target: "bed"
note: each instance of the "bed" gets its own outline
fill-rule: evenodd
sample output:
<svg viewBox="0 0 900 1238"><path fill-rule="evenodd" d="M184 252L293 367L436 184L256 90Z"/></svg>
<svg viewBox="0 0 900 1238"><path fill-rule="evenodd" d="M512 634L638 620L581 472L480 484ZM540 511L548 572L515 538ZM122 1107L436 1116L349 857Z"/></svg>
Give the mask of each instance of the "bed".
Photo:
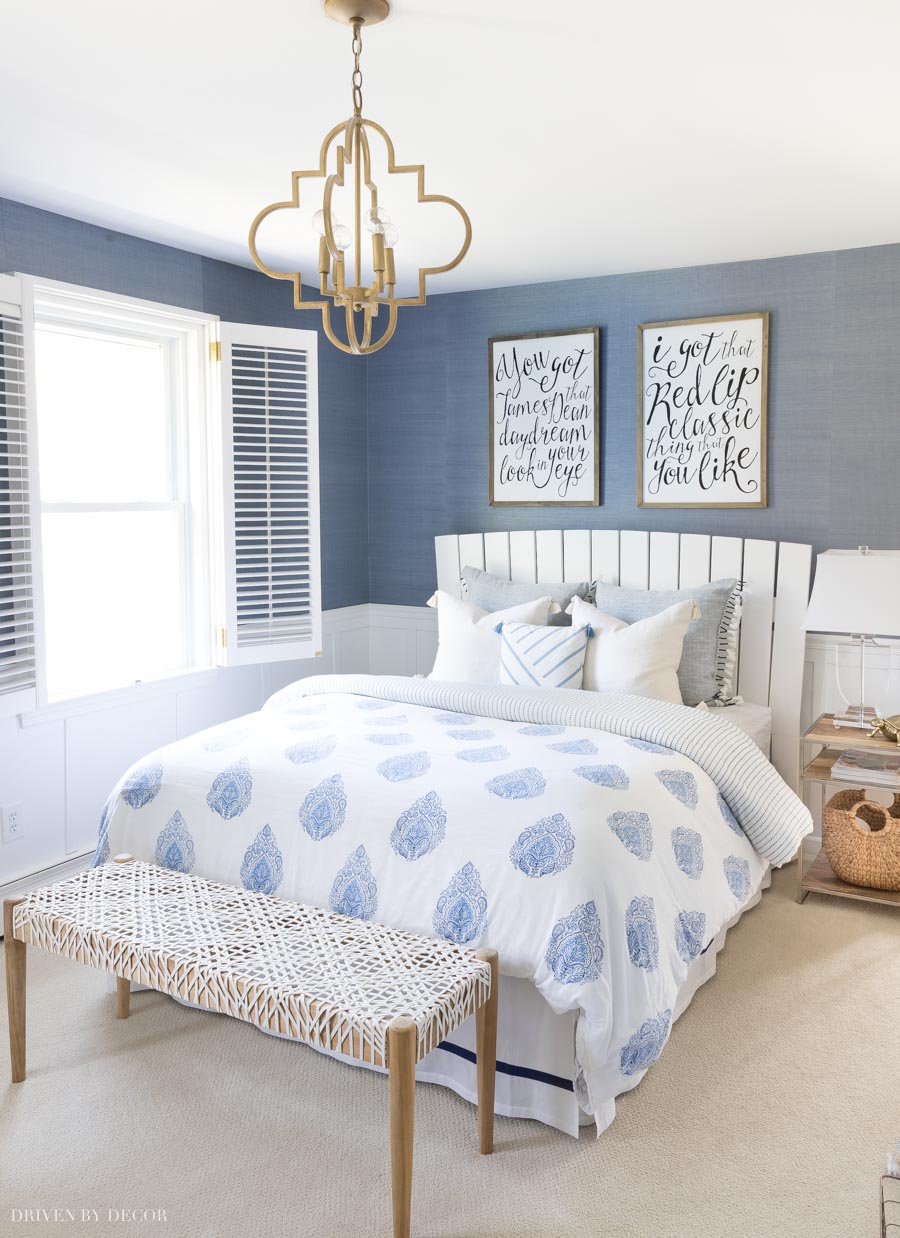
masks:
<svg viewBox="0 0 900 1238"><path fill-rule="evenodd" d="M496 1112L536 1118L574 1135L587 1122L602 1130L614 1119L616 1096L636 1086L661 1052L674 1023L699 985L711 975L727 929L758 899L770 866L789 860L812 825L807 810L745 730L726 720L727 709L703 711L623 694L452 684L406 677L314 676L275 693L260 712L205 731L149 755L124 775L103 812L96 863L121 850L160 864L475 946L489 942L501 958ZM782 680L775 700L768 698L769 668L788 656L797 608L791 601L809 586L795 581L801 556L767 542L746 545L773 547L769 605L751 606L740 649L744 672L761 656L757 612L768 613L767 698L748 702L771 711L773 749L789 707ZM474 1100L473 1029L465 1027L422 1061L417 1074ZM449 545L438 538L438 577L448 583ZM539 565L538 535L531 534L535 578L566 564ZM456 571L478 544L456 539ZM522 538L504 535L511 573ZM765 586L757 574L747 593L763 604ZM485 560L498 544L489 533L480 542ZM619 556L630 543L617 535Z"/></svg>

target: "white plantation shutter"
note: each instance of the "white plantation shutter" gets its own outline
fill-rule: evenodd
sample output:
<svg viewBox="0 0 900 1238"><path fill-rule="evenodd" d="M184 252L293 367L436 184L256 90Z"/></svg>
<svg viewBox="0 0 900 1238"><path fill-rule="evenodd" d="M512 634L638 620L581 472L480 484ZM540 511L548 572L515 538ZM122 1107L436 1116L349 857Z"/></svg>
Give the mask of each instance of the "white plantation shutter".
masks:
<svg viewBox="0 0 900 1238"><path fill-rule="evenodd" d="M317 424L317 336L314 331L221 323L222 460L224 476L222 597L224 620L219 647L220 662L231 665L312 657L321 651L321 625Z"/></svg>
<svg viewBox="0 0 900 1238"><path fill-rule="evenodd" d="M32 357L32 329L30 301L24 307L22 281L10 276L0 275L0 717L36 708L36 676L34 572L26 385Z"/></svg>

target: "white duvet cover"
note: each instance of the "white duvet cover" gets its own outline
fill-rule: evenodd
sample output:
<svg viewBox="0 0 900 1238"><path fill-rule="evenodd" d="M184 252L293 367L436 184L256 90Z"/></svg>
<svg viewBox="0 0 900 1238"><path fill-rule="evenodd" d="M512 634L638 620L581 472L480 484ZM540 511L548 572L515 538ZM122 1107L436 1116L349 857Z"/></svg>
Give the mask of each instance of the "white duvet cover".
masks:
<svg viewBox="0 0 900 1238"><path fill-rule="evenodd" d="M575 1094L591 1113L637 1083L665 1046L680 988L692 963L757 892L768 863L784 863L812 827L809 814L746 735L685 707L625 695L462 685L369 676L330 676L301 681L272 697L263 710L160 749L133 767L117 786L105 810L95 863L124 850L151 862L476 947L489 944L499 951L502 973L530 980L553 1010L577 1012Z"/></svg>

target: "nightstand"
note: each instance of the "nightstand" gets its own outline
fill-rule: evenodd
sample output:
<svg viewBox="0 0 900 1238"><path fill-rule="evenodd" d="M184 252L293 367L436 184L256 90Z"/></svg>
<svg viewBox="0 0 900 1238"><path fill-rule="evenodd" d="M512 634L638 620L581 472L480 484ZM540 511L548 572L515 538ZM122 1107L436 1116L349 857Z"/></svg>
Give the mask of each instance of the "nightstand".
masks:
<svg viewBox="0 0 900 1238"><path fill-rule="evenodd" d="M829 793L828 785L844 788L857 786L891 794L892 789L879 784L865 782L862 778L853 782L831 779L832 765L842 752L861 751L898 752L898 745L879 736L870 738L867 730L833 726L833 714L822 714L800 739L801 782L804 789L811 784L820 784L823 807ZM798 871L797 901L802 903L810 891L850 899L900 906L900 892L878 890L849 884L834 875L823 847L804 873L801 847ZM819 751L808 760L809 746L818 746Z"/></svg>

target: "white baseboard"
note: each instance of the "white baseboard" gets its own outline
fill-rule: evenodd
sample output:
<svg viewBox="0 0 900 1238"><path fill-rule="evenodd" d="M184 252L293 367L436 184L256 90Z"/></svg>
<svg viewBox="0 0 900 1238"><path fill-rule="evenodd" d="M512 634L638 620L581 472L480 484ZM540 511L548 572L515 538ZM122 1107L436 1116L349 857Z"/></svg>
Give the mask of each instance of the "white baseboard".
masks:
<svg viewBox="0 0 900 1238"><path fill-rule="evenodd" d="M57 882L89 867L94 851L89 851L79 855L71 857L60 863L0 886L0 901L7 898L19 898L42 886Z"/></svg>

